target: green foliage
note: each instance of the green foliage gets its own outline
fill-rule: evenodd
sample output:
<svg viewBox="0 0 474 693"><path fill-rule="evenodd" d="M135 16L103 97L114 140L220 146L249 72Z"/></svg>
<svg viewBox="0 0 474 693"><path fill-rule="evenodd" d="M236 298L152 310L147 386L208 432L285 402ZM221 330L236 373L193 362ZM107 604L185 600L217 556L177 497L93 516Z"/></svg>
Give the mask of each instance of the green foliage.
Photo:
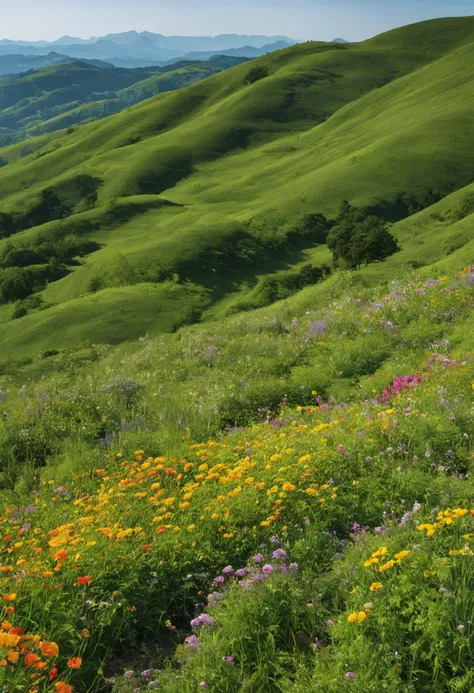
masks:
<svg viewBox="0 0 474 693"><path fill-rule="evenodd" d="M255 66L248 72L245 78L244 83L248 85L254 84L256 82L269 76L269 71L267 67L263 66Z"/></svg>
<svg viewBox="0 0 474 693"><path fill-rule="evenodd" d="M340 213L335 224L327 237L327 244L333 255L333 261L335 265L339 263L351 268L358 268L363 264L367 265L373 262L382 261L399 250L396 240L388 230L384 219L373 215L368 215L362 210L357 210L344 201L341 207Z"/></svg>

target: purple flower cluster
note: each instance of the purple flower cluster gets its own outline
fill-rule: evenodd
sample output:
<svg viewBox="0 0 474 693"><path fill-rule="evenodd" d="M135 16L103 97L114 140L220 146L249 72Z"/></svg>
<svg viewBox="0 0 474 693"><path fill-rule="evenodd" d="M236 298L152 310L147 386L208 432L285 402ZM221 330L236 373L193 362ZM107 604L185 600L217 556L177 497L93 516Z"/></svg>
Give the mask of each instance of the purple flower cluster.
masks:
<svg viewBox="0 0 474 693"><path fill-rule="evenodd" d="M191 627L196 628L208 626L212 626L215 624L215 620L207 614L203 613L191 621Z"/></svg>

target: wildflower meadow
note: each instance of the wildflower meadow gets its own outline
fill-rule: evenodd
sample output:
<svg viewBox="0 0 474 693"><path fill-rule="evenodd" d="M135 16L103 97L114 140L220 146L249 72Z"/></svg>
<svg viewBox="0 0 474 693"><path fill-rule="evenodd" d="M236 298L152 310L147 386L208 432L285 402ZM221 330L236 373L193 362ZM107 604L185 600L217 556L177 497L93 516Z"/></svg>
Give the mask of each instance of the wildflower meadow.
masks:
<svg viewBox="0 0 474 693"><path fill-rule="evenodd" d="M290 303L212 326L188 328L174 335L113 349L96 346L91 351L57 354L41 378L25 385L12 378L1 386L3 459L0 526L1 582L0 679L4 692L60 693L161 691L191 693L206 689L217 693L281 691L445 693L474 690L474 490L471 473L474 456L474 369L472 335L474 323L474 269L426 278L412 272L401 280L373 290L342 275L332 279L332 294L316 309L314 288L303 292Z"/></svg>

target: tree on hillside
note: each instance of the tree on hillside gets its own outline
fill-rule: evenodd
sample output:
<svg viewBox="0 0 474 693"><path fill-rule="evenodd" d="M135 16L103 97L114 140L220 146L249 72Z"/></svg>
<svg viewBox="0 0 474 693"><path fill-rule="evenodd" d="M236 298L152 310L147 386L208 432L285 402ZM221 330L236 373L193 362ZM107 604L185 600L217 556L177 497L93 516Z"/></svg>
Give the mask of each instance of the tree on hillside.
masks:
<svg viewBox="0 0 474 693"><path fill-rule="evenodd" d="M262 66L252 68L247 74L244 83L249 85L254 83L268 76L269 72L268 68L263 66Z"/></svg>
<svg viewBox="0 0 474 693"><path fill-rule="evenodd" d="M362 210L353 207L345 200L341 206L339 215L335 225L328 234L327 244L333 255L334 264L342 264L351 268L358 268L362 265L384 260L399 249L397 242L393 236L388 230L384 219L373 215L368 215Z"/></svg>
<svg viewBox="0 0 474 693"><path fill-rule="evenodd" d="M11 214L3 213L5 212L0 212L0 239L8 237L14 233L15 227L14 220Z"/></svg>

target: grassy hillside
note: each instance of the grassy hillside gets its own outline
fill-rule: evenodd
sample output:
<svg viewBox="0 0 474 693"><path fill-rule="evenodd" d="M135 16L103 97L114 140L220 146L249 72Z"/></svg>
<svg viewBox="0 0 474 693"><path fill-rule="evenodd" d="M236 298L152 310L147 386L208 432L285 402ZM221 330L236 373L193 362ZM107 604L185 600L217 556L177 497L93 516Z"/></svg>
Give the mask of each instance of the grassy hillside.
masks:
<svg viewBox="0 0 474 693"><path fill-rule="evenodd" d="M129 69L104 65L95 66L92 61L74 61L70 59L63 64L35 70L19 75L10 75L0 78L0 142L5 145L20 139L50 132L111 115L152 96L188 86L227 68L246 61L242 59L221 57L205 62L182 61L162 67L155 66L143 68Z"/></svg>
<svg viewBox="0 0 474 693"><path fill-rule="evenodd" d="M0 526L0 683L5 693L134 693L141 691L239 693L471 693L474 685L473 569L474 216L473 147L474 17L410 26L360 44L304 44L237 67L174 93L158 96L102 121L46 135L1 150L0 279ZM352 238L365 223L389 229L400 247L382 262L331 265L331 234L349 229Z"/></svg>
<svg viewBox="0 0 474 693"><path fill-rule="evenodd" d="M453 224L440 225L444 246L430 233L418 240L400 220L411 213L396 201L407 192L422 199L429 188L439 197L468 186L472 180L472 117L469 97L473 80L473 19L439 20L392 32L361 44L308 43L277 52L171 94L154 97L118 115L78 128L75 132L31 139L21 148L15 145L0 152L7 165L0 170L0 181L4 194L2 210L13 215L14 234L0 243L0 253L7 243L19 245L81 234L101 246L85 254L42 294L47 307L39 313L31 310L18 324L6 322L2 331L3 348L20 348L21 335L40 328L61 346L70 345L70 340L54 328L56 311L73 314L92 290L99 302L102 290L150 282L165 281L192 282L208 294L206 317L221 315L251 301L267 273L297 271L306 262L320 267L330 259L326 246L307 237L294 237L302 214L318 212L333 216L344 198L403 224L394 228L403 249L383 266L364 270L370 281L411 264L442 259L449 244L458 244L463 232ZM41 196L46 187L59 198L50 217L42 211ZM268 75L249 85L245 79L252 67L266 68ZM86 320L73 336L89 341L93 326ZM122 337L133 339L140 335L132 322ZM20 350L35 354L35 340L29 339ZM152 199L174 203L149 207ZM10 318L13 307L0 313L3 320Z"/></svg>

